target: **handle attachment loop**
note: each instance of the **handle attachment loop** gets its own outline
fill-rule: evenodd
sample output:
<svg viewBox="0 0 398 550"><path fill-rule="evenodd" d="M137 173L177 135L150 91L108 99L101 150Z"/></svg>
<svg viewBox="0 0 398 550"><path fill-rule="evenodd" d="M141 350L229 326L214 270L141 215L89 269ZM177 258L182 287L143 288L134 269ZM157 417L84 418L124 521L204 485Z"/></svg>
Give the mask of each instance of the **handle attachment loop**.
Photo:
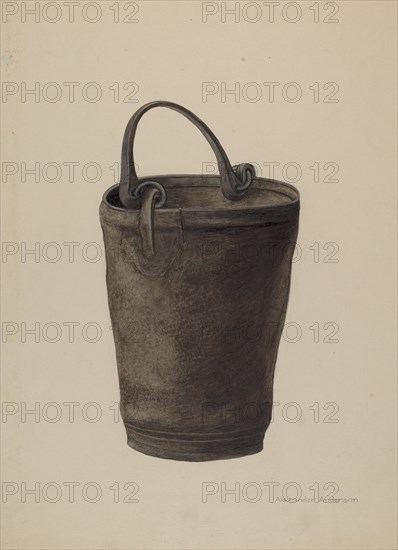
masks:
<svg viewBox="0 0 398 550"><path fill-rule="evenodd" d="M144 192L144 188L148 187L153 187L158 190L160 194L157 194L157 198L154 204L154 208L159 208L165 204L166 200L166 192L164 186L159 183L155 181L148 180L140 183L135 189L133 193L133 197L137 199L142 196L143 192Z"/></svg>

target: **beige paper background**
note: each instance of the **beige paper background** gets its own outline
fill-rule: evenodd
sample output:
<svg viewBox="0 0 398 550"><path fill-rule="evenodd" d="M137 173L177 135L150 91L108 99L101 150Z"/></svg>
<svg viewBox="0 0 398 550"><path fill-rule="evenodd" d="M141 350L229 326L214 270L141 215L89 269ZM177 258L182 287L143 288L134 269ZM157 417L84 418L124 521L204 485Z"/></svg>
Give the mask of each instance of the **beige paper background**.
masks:
<svg viewBox="0 0 398 550"><path fill-rule="evenodd" d="M264 7L260 21L250 22L261 3L239 2L240 21L221 20L222 10L235 3L212 3L220 11L203 24L201 1L156 2L139 2L138 23L114 23L111 2L99 2L103 18L93 25L83 20L80 3L74 23L68 23L65 10L59 22L21 20L20 10L2 25L2 82L17 82L18 92L2 101L2 160L19 170L2 181L3 242L13 243L15 254L3 255L3 331L15 327L16 334L3 336L3 489L16 488L3 505L3 547L10 549L220 549L395 549L395 420L396 416L395 353L395 275L396 3L388 1L339 1L338 24L321 22L331 8L320 2L321 23L314 23L313 2L299 2L303 17L295 24L285 21L278 6L274 23L268 22ZM267 433L263 453L235 460L194 464L160 460L137 453L127 447L122 422L114 422L112 406L119 399L114 350L105 290L105 263L84 261L82 255L96 252L85 244L102 242L97 209L103 193L114 181L110 166L119 161L122 133L129 117L142 104L158 98L184 104L207 122L220 139L233 162L297 162L303 170L297 185L303 197L299 241L302 254L294 266L287 322L299 324L302 337L293 344L294 331L281 342L275 384L276 416ZM202 172L202 163L215 160L199 133L175 113L160 110L147 115L140 127L136 153L140 174ZM326 496L325 483L339 484L337 497L352 500L338 503L281 502L282 489L288 482L300 485L303 497L314 497L310 487L319 482L320 495ZM236 101L230 94L223 103L220 92L202 102L202 82L215 82L219 87L253 83L264 92L256 103L241 91ZM64 93L57 103L20 97L24 81L30 87L56 81ZM303 99L291 104L278 91L274 103L269 102L262 82L299 83ZM58 182L46 182L42 172L48 163L80 162L72 183L64 166ZM128 81L138 83L137 103L115 102L110 87L117 81L121 90ZM338 164L337 183L315 182L310 166L319 161L323 180L325 162ZM83 99L80 91L86 82L97 82L103 97L94 104ZM82 167L88 162L98 162L103 174L95 184L83 180ZM90 481L98 484L103 494L97 503L85 501L81 488ZM96 322L103 330L98 343L84 340L82 326ZM338 103L324 103L324 83L339 83ZM29 167L38 162L41 174L37 183L31 175L22 181L23 162ZM121 501L131 490L122 489L130 481L139 485L136 504ZM327 322L338 324L337 343L325 343ZM59 342L49 343L55 332L45 333L46 323L56 323L63 329ZM76 101L69 103L63 82L78 82ZM218 492L202 503L202 483L213 482ZM30 327L39 322L38 343L29 334L23 342L23 323ZM23 483L30 489L39 482L38 503L31 494L22 502ZM222 482L229 490L238 484L239 502L229 494L222 503ZM78 323L74 341L69 343L65 321ZM73 502L69 502L65 482L79 482ZM276 502L270 502L265 483L277 482ZM62 254L58 263L48 261L55 249L45 244L56 242ZM20 255L24 246L31 248L38 242L38 258ZM66 242L77 242L74 262L68 262ZM75 419L69 423L65 402L76 402ZM316 103L309 85L320 82L321 101ZM23 416L23 407L32 408L37 401L39 417ZM89 404L94 401L102 416L96 423L86 419L96 411ZM120 483L121 503L116 503L110 486ZM313 323L319 323L321 342L314 342ZM336 263L324 261L337 244ZM127 2L120 2L120 14L132 12ZM56 487L63 488L59 501L51 503ZM302 418L294 423L285 415L294 416L297 406ZM314 243L319 243L320 260L314 261ZM58 422L49 422L59 407L62 414ZM319 403L319 423L314 420L314 403ZM258 501L253 497L253 487L262 489ZM336 403L339 411L327 421L334 408ZM279 167L274 177L284 177Z"/></svg>

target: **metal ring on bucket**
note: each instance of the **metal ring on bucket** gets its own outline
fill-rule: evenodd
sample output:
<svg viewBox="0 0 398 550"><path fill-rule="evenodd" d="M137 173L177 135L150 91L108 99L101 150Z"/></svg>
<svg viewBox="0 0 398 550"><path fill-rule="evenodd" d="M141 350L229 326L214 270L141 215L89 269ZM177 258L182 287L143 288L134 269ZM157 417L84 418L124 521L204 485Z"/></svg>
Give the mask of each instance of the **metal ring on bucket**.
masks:
<svg viewBox="0 0 398 550"><path fill-rule="evenodd" d="M159 182L153 181L148 180L139 184L134 191L133 196L137 198L141 195L144 188L148 186L155 187L160 193L160 198L158 198L155 204L155 208L161 208L165 203L167 198L165 188Z"/></svg>

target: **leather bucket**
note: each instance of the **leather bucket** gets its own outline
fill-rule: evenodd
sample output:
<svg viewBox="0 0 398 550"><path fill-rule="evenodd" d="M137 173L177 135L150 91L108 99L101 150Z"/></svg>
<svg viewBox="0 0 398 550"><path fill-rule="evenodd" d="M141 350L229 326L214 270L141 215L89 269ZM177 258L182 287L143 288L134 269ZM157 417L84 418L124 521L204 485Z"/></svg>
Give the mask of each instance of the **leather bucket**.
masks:
<svg viewBox="0 0 398 550"><path fill-rule="evenodd" d="M232 167L219 141L207 126L190 111L174 103L158 101L142 106L130 119L125 132L122 149L121 182L106 191L99 209L106 253L108 298L115 343L121 399L120 407L129 446L145 454L175 460L200 461L240 457L262 451L265 432L271 420L274 370L288 302L292 260L298 230L299 192L290 185L274 180L256 177L254 167L248 163ZM217 157L219 176L187 175L154 176L138 179L134 166L133 147L137 126L143 114L154 107L167 107L185 116L203 133Z"/></svg>

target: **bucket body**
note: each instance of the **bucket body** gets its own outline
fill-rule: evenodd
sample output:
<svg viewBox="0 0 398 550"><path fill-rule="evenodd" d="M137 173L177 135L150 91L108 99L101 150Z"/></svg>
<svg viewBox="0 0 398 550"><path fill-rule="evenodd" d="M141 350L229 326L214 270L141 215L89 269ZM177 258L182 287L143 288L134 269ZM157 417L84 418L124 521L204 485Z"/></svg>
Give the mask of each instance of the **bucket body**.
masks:
<svg viewBox="0 0 398 550"><path fill-rule="evenodd" d="M264 434L271 420L274 370L288 302L292 258L298 230L299 194L292 186L273 180L254 178L244 197L236 202L227 200L220 191L220 176L157 176L153 178L167 190L167 202L152 215L154 253L145 252L146 219L139 209L126 209L120 201L117 185L105 193L100 209L106 254L108 299L114 335L121 396L121 412L130 446L146 454L169 459L196 461L233 458L256 453L262 449Z"/></svg>

